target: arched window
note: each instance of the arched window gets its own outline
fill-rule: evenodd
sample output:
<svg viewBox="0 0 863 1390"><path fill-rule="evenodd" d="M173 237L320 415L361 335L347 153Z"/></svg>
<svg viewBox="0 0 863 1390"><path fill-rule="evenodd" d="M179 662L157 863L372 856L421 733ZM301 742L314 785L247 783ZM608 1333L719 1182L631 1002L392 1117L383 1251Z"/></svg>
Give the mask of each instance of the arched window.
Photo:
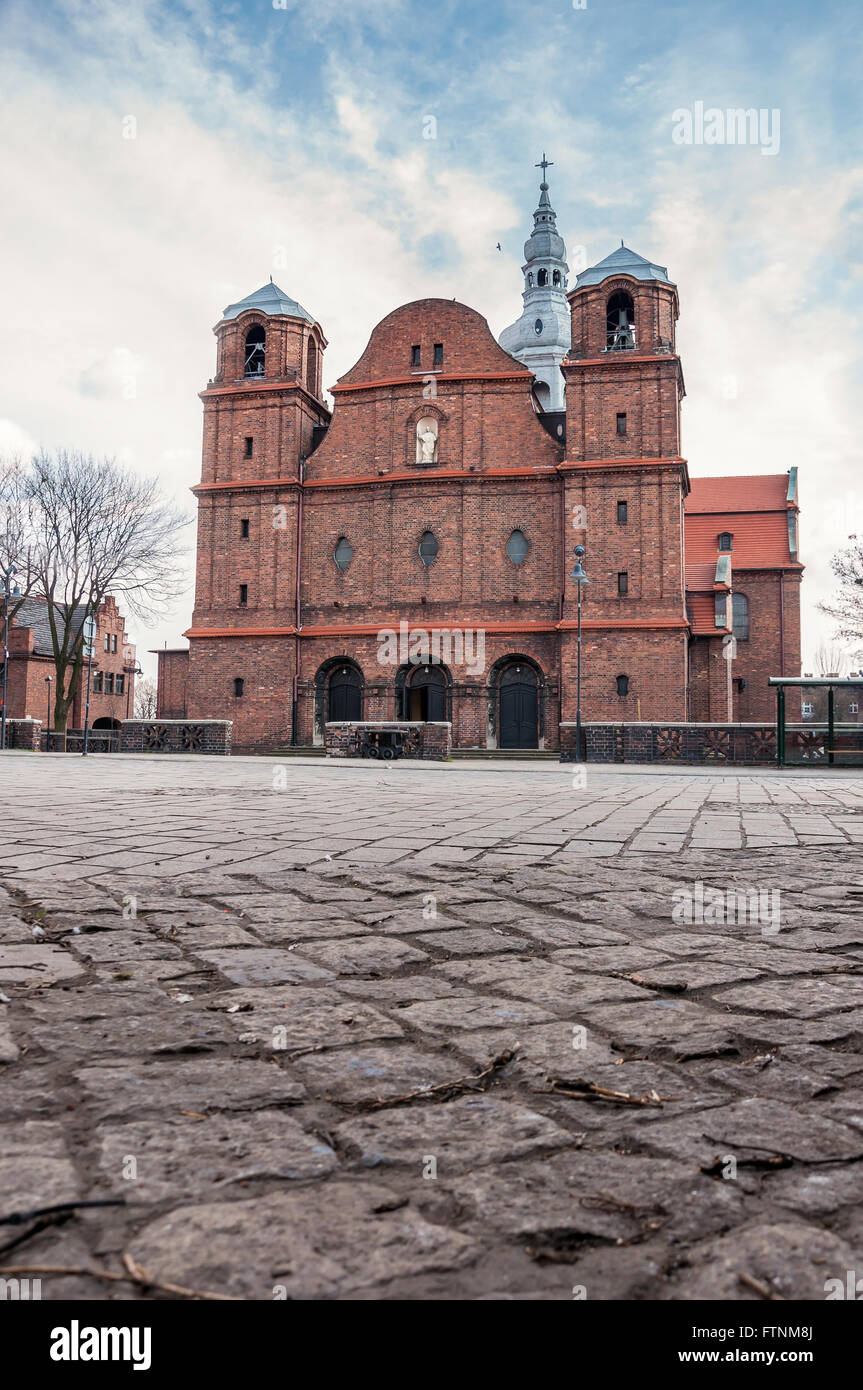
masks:
<svg viewBox="0 0 863 1390"><path fill-rule="evenodd" d="M342 536L339 539L334 550L333 555L334 562L340 571L344 572L349 566L351 562L353 554L353 549L346 537Z"/></svg>
<svg viewBox="0 0 863 1390"><path fill-rule="evenodd" d="M731 551L733 547L733 533L723 532L718 536L718 547L721 552Z"/></svg>
<svg viewBox="0 0 863 1390"><path fill-rule="evenodd" d="M626 291L617 291L609 298L607 306L607 349L612 350L632 349L636 346L635 335L634 305L631 295Z"/></svg>
<svg viewBox="0 0 863 1390"><path fill-rule="evenodd" d="M264 375L265 366L265 351L266 335L263 326L258 324L252 326L247 333L245 341L244 372L245 377Z"/></svg>
<svg viewBox="0 0 863 1390"><path fill-rule="evenodd" d="M534 279L533 272L528 272L527 279L528 287L534 287Z"/></svg>
<svg viewBox="0 0 863 1390"><path fill-rule="evenodd" d="M434 563L439 551L439 544L434 534L430 531L425 531L421 538L418 549L420 557L423 563L427 567Z"/></svg>
<svg viewBox="0 0 863 1390"><path fill-rule="evenodd" d="M545 287L548 283L548 274L547 269L543 268L538 271L538 278L537 282L539 287Z"/></svg>
<svg viewBox="0 0 863 1390"><path fill-rule="evenodd" d="M553 273L553 285L558 287L562 284L561 277L561 272L556 269Z"/></svg>
<svg viewBox="0 0 863 1390"><path fill-rule="evenodd" d="M314 395L318 395L317 366L317 353L315 344L313 339L309 337L307 348L306 377L306 386L309 392Z"/></svg>
<svg viewBox="0 0 863 1390"><path fill-rule="evenodd" d="M238 678L234 678L233 685L235 698L241 698L244 694L244 678Z"/></svg>
<svg viewBox="0 0 863 1390"><path fill-rule="evenodd" d="M734 637L739 640L749 640L749 612L748 597L741 593L733 593L732 598L732 632Z"/></svg>
<svg viewBox="0 0 863 1390"><path fill-rule="evenodd" d="M506 552L513 564L520 565L527 556L529 545L527 538L520 529L516 529L510 535L506 544Z"/></svg>
<svg viewBox="0 0 863 1390"><path fill-rule="evenodd" d="M626 696L629 691L629 677L625 674L621 674L616 677L617 692L618 696Z"/></svg>

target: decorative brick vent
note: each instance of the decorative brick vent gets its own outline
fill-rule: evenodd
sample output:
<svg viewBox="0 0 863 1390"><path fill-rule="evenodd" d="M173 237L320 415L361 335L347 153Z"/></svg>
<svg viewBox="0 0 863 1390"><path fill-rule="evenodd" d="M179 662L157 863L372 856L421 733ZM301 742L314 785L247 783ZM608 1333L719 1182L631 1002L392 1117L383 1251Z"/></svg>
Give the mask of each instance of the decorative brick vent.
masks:
<svg viewBox="0 0 863 1390"><path fill-rule="evenodd" d="M385 759L403 756L428 760L446 760L450 758L452 746L452 726L449 722L379 721L327 722L324 728L324 740L327 757L378 757Z"/></svg>
<svg viewBox="0 0 863 1390"><path fill-rule="evenodd" d="M777 759L775 726L754 724L635 723L597 722L582 724L585 760L589 762L743 764L775 764ZM576 758L575 723L561 723L561 761L570 762Z"/></svg>
<svg viewBox="0 0 863 1390"><path fill-rule="evenodd" d="M126 720L122 722L120 740L120 752L185 753L195 753L226 756L231 754L232 722L221 720Z"/></svg>

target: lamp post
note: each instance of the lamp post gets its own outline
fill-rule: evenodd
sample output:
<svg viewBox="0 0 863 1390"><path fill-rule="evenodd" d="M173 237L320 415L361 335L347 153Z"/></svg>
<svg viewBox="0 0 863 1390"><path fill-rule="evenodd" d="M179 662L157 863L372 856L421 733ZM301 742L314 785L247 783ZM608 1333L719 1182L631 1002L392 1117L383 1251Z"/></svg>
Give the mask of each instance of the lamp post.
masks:
<svg viewBox="0 0 863 1390"><path fill-rule="evenodd" d="M9 599L13 596L17 597L20 593L18 586L13 583L13 577L16 571L14 566L10 566L4 575L4 627L3 650L2 705L2 714L0 714L0 749L6 749L7 696L8 656L9 658L8 643Z"/></svg>
<svg viewBox="0 0 863 1390"><path fill-rule="evenodd" d="M576 753L575 761L582 762L581 683L582 625L582 587L589 582L582 563L582 559L585 554L585 546L577 545L574 551L576 562L570 577L577 583L577 672Z"/></svg>
<svg viewBox="0 0 863 1390"><path fill-rule="evenodd" d="M52 677L50 674L45 677L46 691L46 737L45 752L50 751L49 748L51 721L51 697Z"/></svg>

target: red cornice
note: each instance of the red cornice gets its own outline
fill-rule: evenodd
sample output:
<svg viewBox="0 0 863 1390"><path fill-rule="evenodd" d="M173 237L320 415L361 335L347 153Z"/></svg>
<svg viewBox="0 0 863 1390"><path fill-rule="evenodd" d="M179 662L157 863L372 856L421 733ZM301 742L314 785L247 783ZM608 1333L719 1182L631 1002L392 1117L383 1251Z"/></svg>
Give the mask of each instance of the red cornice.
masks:
<svg viewBox="0 0 863 1390"><path fill-rule="evenodd" d="M621 366L634 363L641 364L648 362L673 362L680 363L680 356L676 353L656 353L644 354L628 351L624 354L615 352L612 359L615 364L615 370L620 370ZM612 354L606 353L595 357L571 359L566 357L561 361L561 369L585 368L598 366L605 368Z"/></svg>
<svg viewBox="0 0 863 1390"><path fill-rule="evenodd" d="M431 377L440 382L512 380L521 381L532 378L533 374L526 370L510 369L503 372L459 372L441 373L430 371L356 382L341 382L329 388L332 394L400 385L412 385L420 387L426 379Z"/></svg>
<svg viewBox="0 0 863 1390"><path fill-rule="evenodd" d="M619 468L624 469L632 468L667 467L671 466L688 468L687 460L679 456L662 456L654 458L612 458L585 460L581 461L564 460L557 466L560 471L565 472L599 469Z"/></svg>
<svg viewBox="0 0 863 1390"><path fill-rule="evenodd" d="M257 489L270 489L293 485L308 489L331 489L402 483L441 481L461 481L466 482L499 478L534 477L556 478L557 464L543 464L519 467L479 470L472 472L459 469L420 469L381 474L315 479L304 479L301 485L298 478L272 479L218 483L200 483L190 490L195 494L218 491L243 491Z"/></svg>
<svg viewBox="0 0 863 1390"><path fill-rule="evenodd" d="M384 629L399 632L401 619L392 615L389 620L372 624L340 625L308 625L298 630L295 626L248 628L191 628L181 635L189 639L259 638L278 636L298 636L302 638L375 636ZM471 622L461 621L437 623L429 622L409 622L408 633L439 631L480 631L491 635L548 633L577 630L577 620L565 620L561 622ZM582 629L595 631L612 630L686 628L689 624L685 619L663 618L638 619L583 619Z"/></svg>

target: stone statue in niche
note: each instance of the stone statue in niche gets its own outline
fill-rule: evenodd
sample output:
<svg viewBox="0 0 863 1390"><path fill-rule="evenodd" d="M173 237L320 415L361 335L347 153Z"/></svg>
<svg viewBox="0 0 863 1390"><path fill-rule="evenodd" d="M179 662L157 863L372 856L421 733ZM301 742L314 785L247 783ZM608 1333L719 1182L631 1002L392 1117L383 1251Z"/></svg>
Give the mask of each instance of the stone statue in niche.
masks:
<svg viewBox="0 0 863 1390"><path fill-rule="evenodd" d="M417 438L416 463L430 465L437 460L437 446L438 440L436 420L432 417L424 417L418 423L416 429Z"/></svg>

